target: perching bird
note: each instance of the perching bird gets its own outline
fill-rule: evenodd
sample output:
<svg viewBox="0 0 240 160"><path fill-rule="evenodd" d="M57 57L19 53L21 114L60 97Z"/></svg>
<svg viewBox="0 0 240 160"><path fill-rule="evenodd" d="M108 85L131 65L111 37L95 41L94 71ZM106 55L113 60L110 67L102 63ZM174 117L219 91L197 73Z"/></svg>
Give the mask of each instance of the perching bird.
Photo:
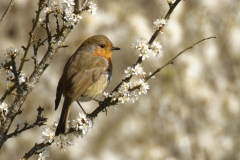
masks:
<svg viewBox="0 0 240 160"><path fill-rule="evenodd" d="M86 39L70 58L66 64L64 68L63 73L58 83L55 102L55 110L57 109L62 95L65 97L63 106L60 118L55 134L57 136L60 134L64 134L66 127L70 111L71 105L76 100L83 102L89 101L101 95L110 82L112 75L112 63L111 56L113 50L121 50L117 47L114 47L112 43L106 36L100 35L96 35Z"/></svg>

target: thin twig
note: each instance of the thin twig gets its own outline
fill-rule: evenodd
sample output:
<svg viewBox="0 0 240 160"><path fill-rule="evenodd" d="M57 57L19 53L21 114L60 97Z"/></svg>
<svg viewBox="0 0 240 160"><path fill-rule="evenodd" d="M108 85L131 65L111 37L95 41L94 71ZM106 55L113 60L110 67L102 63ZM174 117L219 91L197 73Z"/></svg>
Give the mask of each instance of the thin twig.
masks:
<svg viewBox="0 0 240 160"><path fill-rule="evenodd" d="M25 123L23 128L19 130L18 129L18 128L13 132L7 135L7 139L11 138L15 136L16 136L24 131L28 130L35 127L36 126L40 126L45 125L45 123L47 120L47 118L44 118L42 115L43 108L42 108L39 106L37 110L38 111L38 115L35 122L33 124L29 124L28 122Z"/></svg>
<svg viewBox="0 0 240 160"><path fill-rule="evenodd" d="M152 74L145 78L145 81L149 80L150 78L154 76L154 75L162 70L162 69L171 64L173 64L175 59L188 50L191 49L196 45L206 40L208 40L214 38L218 38L215 36L210 36L212 37L205 38L197 42L185 49L179 53L169 61L161 67L160 67L153 72Z"/></svg>
<svg viewBox="0 0 240 160"><path fill-rule="evenodd" d="M1 97L0 102L1 104L6 98L6 97L12 93L16 87L16 84L14 84L14 85L10 87L10 88L6 90L3 96Z"/></svg>
<svg viewBox="0 0 240 160"><path fill-rule="evenodd" d="M51 39L51 35L50 26L49 15L51 14L47 13L46 14L45 23L46 25L46 29L45 27L47 34L48 38L48 42L49 46L48 44L49 48L51 45L50 46ZM47 7L49 4L49 0L47 2Z"/></svg>
<svg viewBox="0 0 240 160"><path fill-rule="evenodd" d="M12 5L13 1L14 0L10 0L10 2L6 10L3 14L0 20L0 26L1 24L1 23L9 11Z"/></svg>
<svg viewBox="0 0 240 160"><path fill-rule="evenodd" d="M36 13L36 17L34 21L33 19L33 25L31 30L29 34L30 38L29 36L29 40L27 45L28 46L23 48L25 48L24 50L24 54L21 60L22 60L19 67L18 71L19 73L22 69L24 65L27 54L32 43L33 37L33 33L37 25L39 17L41 12L44 7L45 3L44 4L44 0L40 0L42 1L39 1L39 7Z"/></svg>

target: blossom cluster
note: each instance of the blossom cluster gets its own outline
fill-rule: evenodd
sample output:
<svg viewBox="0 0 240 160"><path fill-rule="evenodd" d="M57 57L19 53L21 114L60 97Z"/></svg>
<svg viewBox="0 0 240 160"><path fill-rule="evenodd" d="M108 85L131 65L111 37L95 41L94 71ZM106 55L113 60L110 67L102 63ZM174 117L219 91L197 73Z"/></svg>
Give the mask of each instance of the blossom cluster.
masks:
<svg viewBox="0 0 240 160"><path fill-rule="evenodd" d="M4 79L7 84L7 88L11 87L14 83L15 75L14 77L12 65L12 60L16 58L16 56L18 56L20 52L18 49L12 47L8 47L3 54L3 57L0 58L0 71L4 70L5 71L4 74L5 74ZM18 78L19 84L21 84L26 81L26 77L25 73L21 71L22 72L18 73Z"/></svg>
<svg viewBox="0 0 240 160"><path fill-rule="evenodd" d="M54 1L49 5L51 6L46 7L44 11L45 13L49 14L53 13L54 14L60 14L63 16L64 24L68 27L72 27L76 25L82 18L83 17L78 14L73 13L73 6L75 5L74 0L60 0L58 1ZM97 4L92 2L93 1L89 1L87 4L86 9L87 7L86 12L91 15L96 15L97 8ZM44 25L45 21L44 17L39 19L40 25Z"/></svg>
<svg viewBox="0 0 240 160"><path fill-rule="evenodd" d="M53 125L52 125L44 127L42 131L42 135L43 141L45 144L48 143L53 143L53 142L58 146L59 146L61 151L66 151L65 148L67 146L71 146L74 144L74 140L75 136L77 139L80 135L82 137L88 133L93 127L93 120L87 117L86 114L80 113L79 114L79 118L76 119L78 120L71 120L68 121L67 130L72 130L72 132L68 134L60 134L59 136L55 136L55 131L58 124L56 121ZM49 149L50 148L45 148L39 155L39 160L43 160L45 155L47 157L48 157L50 152Z"/></svg>
<svg viewBox="0 0 240 160"><path fill-rule="evenodd" d="M132 49L136 49L140 51L140 52L139 56L143 58L141 59L144 60L147 58L149 58L149 53L151 53L156 57L161 57L163 53L162 47L160 43L158 42L153 42L150 46L147 40L143 38L140 39L139 38L135 44L132 44Z"/></svg>
<svg viewBox="0 0 240 160"><path fill-rule="evenodd" d="M126 102L131 100L134 104L134 102L139 99L137 98L142 94L147 94L147 90L149 89L149 84L143 79L138 79L140 80L125 82L123 82L119 88L118 89L118 90L113 92L109 94L109 93L104 92L104 96L106 97L110 97L112 98L111 102L114 101L116 101L116 105L125 103ZM139 91L136 91L137 90Z"/></svg>

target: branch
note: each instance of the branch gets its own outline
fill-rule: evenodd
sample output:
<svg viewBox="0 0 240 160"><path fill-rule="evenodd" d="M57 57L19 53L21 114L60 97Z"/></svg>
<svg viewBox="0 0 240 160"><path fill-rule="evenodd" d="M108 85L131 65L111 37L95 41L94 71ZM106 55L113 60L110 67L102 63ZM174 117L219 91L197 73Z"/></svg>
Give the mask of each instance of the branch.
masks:
<svg viewBox="0 0 240 160"><path fill-rule="evenodd" d="M22 87L26 90L22 90L17 94L13 103L9 108L9 111L6 116L6 120L0 125L0 149L6 140L7 133L13 121L21 107L25 101L28 95L32 90L34 87L36 83L38 83L41 76L50 63L57 51L61 44L65 39L67 37L71 30L67 27L63 27L60 33L58 33L58 37L56 39L55 44L52 44L52 47L48 47L48 49L45 54L45 55L40 63L33 72L29 78L29 83ZM32 29L30 33L30 37L28 43L27 48L25 48L25 52L21 63L18 71L20 72L21 71L24 64L25 59L28 52L29 48L32 43L33 35L34 30L37 24L41 10L42 10L44 5L45 5L45 0L40 0L38 4L39 6L35 20L34 22L33 20L33 25Z"/></svg>
<svg viewBox="0 0 240 160"><path fill-rule="evenodd" d="M6 15L9 11L12 5L13 1L14 0L10 0L10 2L6 10L3 14L0 20L0 26L1 24L1 23L5 17Z"/></svg>
<svg viewBox="0 0 240 160"><path fill-rule="evenodd" d="M96 108L92 113L88 114L88 117L93 118L95 118L100 112L105 110L107 106L108 107L112 105L115 105L117 103L117 99L116 101L112 101L112 99L111 97L107 97L109 98L105 98L102 102L99 103L99 107ZM166 20L170 19L170 16L175 8L181 0L177 0L172 4L171 4L169 9L165 17ZM157 30L155 32L152 36L150 40L149 41L149 45L153 44L152 43L155 39L161 30L163 30L164 26L164 25ZM115 88L112 92L113 92L117 91L120 86L121 86L123 82L129 82L131 80L132 76L132 75L128 77L127 77L120 82ZM139 57L137 61L134 65L135 66L139 63L143 62L142 61L142 57Z"/></svg>

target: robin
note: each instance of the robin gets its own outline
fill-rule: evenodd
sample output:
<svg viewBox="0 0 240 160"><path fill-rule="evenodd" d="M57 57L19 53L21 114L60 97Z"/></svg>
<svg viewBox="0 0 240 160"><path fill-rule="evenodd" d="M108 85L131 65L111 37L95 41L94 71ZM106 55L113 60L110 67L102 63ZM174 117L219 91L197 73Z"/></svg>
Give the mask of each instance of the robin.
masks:
<svg viewBox="0 0 240 160"><path fill-rule="evenodd" d="M112 74L112 63L111 56L113 50L121 50L117 47L114 47L112 43L106 36L100 35L95 35L85 40L67 62L65 66L61 77L58 83L55 102L55 110L57 109L62 95L65 97L61 114L60 118L55 134L57 136L60 134L64 134L68 119L70 111L71 105L74 101L78 101L83 102L89 101L101 95L111 80Z"/></svg>

